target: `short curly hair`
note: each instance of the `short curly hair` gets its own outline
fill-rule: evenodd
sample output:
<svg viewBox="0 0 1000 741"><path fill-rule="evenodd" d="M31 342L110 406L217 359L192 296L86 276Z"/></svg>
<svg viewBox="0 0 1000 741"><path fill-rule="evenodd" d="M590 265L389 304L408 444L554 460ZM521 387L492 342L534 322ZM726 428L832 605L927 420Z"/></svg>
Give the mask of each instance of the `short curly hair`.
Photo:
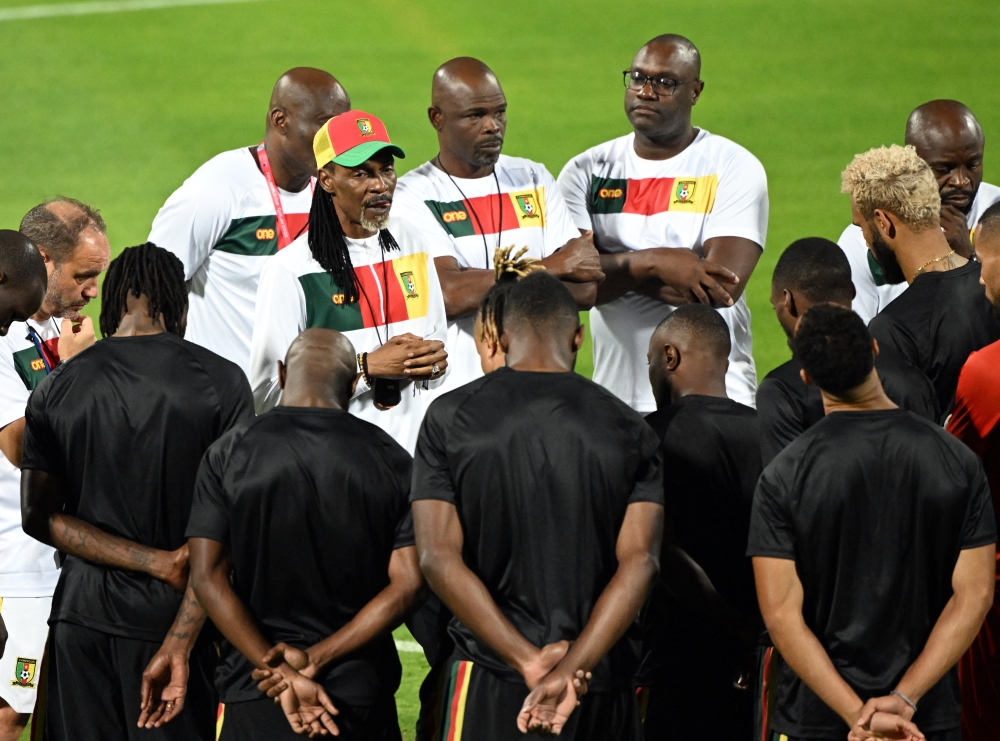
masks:
<svg viewBox="0 0 1000 741"><path fill-rule="evenodd" d="M862 216L871 223L876 208L891 213L915 231L938 226L941 203L938 185L928 164L918 156L913 146L894 145L887 147L879 147L857 155L842 173L842 192L849 193Z"/></svg>

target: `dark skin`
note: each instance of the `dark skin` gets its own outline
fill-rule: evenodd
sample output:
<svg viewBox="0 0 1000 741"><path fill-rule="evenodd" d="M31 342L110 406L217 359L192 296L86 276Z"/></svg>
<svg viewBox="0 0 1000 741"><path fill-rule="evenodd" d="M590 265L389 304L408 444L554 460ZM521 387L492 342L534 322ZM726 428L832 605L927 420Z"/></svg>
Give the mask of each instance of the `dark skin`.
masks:
<svg viewBox="0 0 1000 741"><path fill-rule="evenodd" d="M397 627L418 603L423 585L415 547L397 549L392 553L388 571L390 583L339 631L305 650L282 643L273 646L262 634L259 627L232 587L230 578L232 567L229 547L214 540L194 538L189 541L191 551L192 585L213 620L223 633L257 668L253 676L260 682L259 689L280 704L294 731L314 736L339 733L333 717L338 712L323 689L312 679L323 667L362 647L376 637ZM279 383L282 388L280 406L335 409L347 409L355 380L354 349L340 332L317 328L304 331L290 346L285 362L279 364Z"/></svg>
<svg viewBox="0 0 1000 741"><path fill-rule="evenodd" d="M379 230L370 228L372 224L388 219L397 179L393 154L383 149L365 162L353 168L331 163L319 170L318 185L332 197L336 212L347 237L357 240L367 239L377 234ZM447 368L447 353L441 340L427 340L408 333L392 337L378 349L368 353L368 372L374 378L384 378L426 380L439 377ZM433 370L436 365L438 369L437 375Z"/></svg>
<svg viewBox="0 0 1000 741"><path fill-rule="evenodd" d="M698 302L717 307L730 306L740 297L762 253L762 247L750 240L737 237L715 237L704 242L702 259L690 249L665 247L601 255L601 267L606 277L598 288L597 305L608 303L631 291L636 291L673 306ZM700 55L687 40L652 40L638 52L629 69L650 77L674 80L680 83L671 95L656 93L649 81L639 90L625 89L625 112L635 132L635 153L643 159L662 160L676 156L693 142L698 132L691 124L691 112L705 86L700 79Z"/></svg>
<svg viewBox="0 0 1000 741"><path fill-rule="evenodd" d="M413 502L413 514L421 569L431 587L454 614L523 677L531 691L517 719L521 732L558 733L577 704L577 697L585 693L592 668L623 634L645 600L659 567L658 558L663 525L663 507L657 504L637 503L628 506L617 543L618 569L597 602L586 627L572 645L564 641L537 648L522 636L497 606L484 584L463 561L464 534L456 507L448 502L428 500ZM514 325L506 327L501 339L508 367L518 371L570 372L583 339L583 328L576 322L550 328L533 322L532 327Z"/></svg>
<svg viewBox="0 0 1000 741"><path fill-rule="evenodd" d="M281 76L274 87L269 105L264 141L269 163L277 186L288 192L299 192L308 186L311 177L316 174L316 162L313 150L313 140L316 133L330 118L350 110L350 99L341 84L328 72L308 67L298 67L290 70ZM260 166L256 146L248 149Z"/></svg>
<svg viewBox="0 0 1000 741"><path fill-rule="evenodd" d="M109 534L89 523L65 513L66 494L64 482L58 477L39 470L23 469L21 489L22 505L22 527L28 535L63 552L102 566L144 573L168 584L184 596L176 617L161 646L143 673L141 689L142 702L138 726L142 728L158 728L178 715L183 710L189 668L188 659L206 616L188 583L188 548L186 544L174 551L164 551ZM115 337L155 335L165 331L162 315L150 317L146 296L130 297Z"/></svg>
<svg viewBox="0 0 1000 741"><path fill-rule="evenodd" d="M811 300L798 286L782 285L772 282L770 300L776 316L786 335L790 340L794 334L800 318L816 303L832 303L850 309L854 298L857 293L852 283L850 294L826 296L825 301L819 302Z"/></svg>
<svg viewBox="0 0 1000 741"><path fill-rule="evenodd" d="M919 156L929 164L939 184L942 203L940 215L941 226L949 244L959 255L968 258L974 255L967 218L983 178L983 166L985 139L981 126L968 108L957 101L935 100L920 106L912 112L907 122L905 143L914 146Z"/></svg>
<svg viewBox="0 0 1000 741"><path fill-rule="evenodd" d="M507 102L501 86L489 68L479 60L463 57L446 62L435 72L432 88L432 105L428 110L428 118L438 134L439 154L433 161L435 166L457 178L472 179L490 177L501 152L507 124ZM603 278L598 255L591 238L575 238L540 262L552 275L565 282L581 310L592 308L597 295L597 286ZM463 269L454 257L441 257L434 260L444 296L447 316L451 319L470 315L477 310L484 296L496 280L493 270L469 268Z"/></svg>

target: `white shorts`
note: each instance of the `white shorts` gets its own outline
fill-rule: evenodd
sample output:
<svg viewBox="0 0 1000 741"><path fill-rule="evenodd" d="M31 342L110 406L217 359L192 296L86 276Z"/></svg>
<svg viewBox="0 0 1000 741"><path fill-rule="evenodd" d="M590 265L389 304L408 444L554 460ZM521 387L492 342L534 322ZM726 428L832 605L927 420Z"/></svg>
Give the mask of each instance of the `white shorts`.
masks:
<svg viewBox="0 0 1000 741"><path fill-rule="evenodd" d="M36 598L0 598L0 612L8 632L8 639L0 663L0 697L19 713L33 713L37 689L41 675L43 657L48 631L48 620L51 610L52 597Z"/></svg>

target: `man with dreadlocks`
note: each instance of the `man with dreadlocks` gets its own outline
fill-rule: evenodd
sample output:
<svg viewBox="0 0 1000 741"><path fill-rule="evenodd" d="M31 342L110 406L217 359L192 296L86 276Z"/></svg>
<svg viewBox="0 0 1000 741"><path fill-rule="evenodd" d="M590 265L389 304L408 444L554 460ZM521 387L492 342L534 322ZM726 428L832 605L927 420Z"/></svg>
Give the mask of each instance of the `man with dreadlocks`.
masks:
<svg viewBox="0 0 1000 741"><path fill-rule="evenodd" d="M496 281L486 293L476 314L473 334L483 373L488 374L505 365L506 355L500 343L500 338L503 332L503 317L506 295L519 278L524 277L537 270L545 269L538 259L523 256L529 249L524 247L511 257L514 247L497 248L494 257L494 270Z"/></svg>
<svg viewBox="0 0 1000 741"><path fill-rule="evenodd" d="M319 175L310 212L310 231L270 259L261 274L251 348L250 377L258 413L272 408L279 398L278 365L294 339L307 328L318 327L341 331L357 350L357 380L349 412L379 426L412 453L425 404L422 393L442 379L448 364L444 344L447 328L443 296L429 248L423 235L406 220L389 217L396 183L394 157L406 155L390 141L383 122L364 111L350 111L330 119L315 136L314 149Z"/></svg>
<svg viewBox="0 0 1000 741"><path fill-rule="evenodd" d="M45 734L52 741L75 739L214 739L215 710L209 642L197 639L206 616L188 585L188 552L184 537L199 463L208 446L236 424L253 418L252 395L240 367L184 339L187 299L181 261L165 250L148 243L127 249L111 263L103 288L100 328L105 339L53 371L28 399L22 469L22 521L27 534L62 551L65 559L52 601L48 650L48 696Z"/></svg>

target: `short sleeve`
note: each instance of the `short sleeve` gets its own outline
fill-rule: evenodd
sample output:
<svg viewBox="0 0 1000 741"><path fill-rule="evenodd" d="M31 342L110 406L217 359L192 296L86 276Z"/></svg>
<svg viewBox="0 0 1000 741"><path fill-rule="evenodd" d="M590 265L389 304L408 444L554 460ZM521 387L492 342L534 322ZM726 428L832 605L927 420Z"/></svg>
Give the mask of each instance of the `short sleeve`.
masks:
<svg viewBox="0 0 1000 741"><path fill-rule="evenodd" d="M545 220L544 235L544 253L543 257L547 257L562 247L570 240L580 236L580 231L577 226L560 189L555 180L548 170L542 166L541 180L544 191L544 216Z"/></svg>
<svg viewBox="0 0 1000 741"><path fill-rule="evenodd" d="M756 401L760 433L762 459L765 466L771 462L785 447L805 431L806 425L801 413L781 384L773 379L765 378L758 387L756 394Z"/></svg>
<svg viewBox="0 0 1000 741"><path fill-rule="evenodd" d="M651 427L643 423L640 433L637 447L640 452L640 461L636 472L635 481L627 504L639 502L649 502L663 505L665 501L664 490L662 457L660 440Z"/></svg>
<svg viewBox="0 0 1000 741"><path fill-rule="evenodd" d="M900 326L889 313L883 311L874 317L869 324L869 331L872 337L882 346L889 347L911 365L916 368L921 368L919 349L913 337Z"/></svg>
<svg viewBox="0 0 1000 741"><path fill-rule="evenodd" d="M228 544L230 533L230 521L224 486L226 467L233 449L242 437L242 430L233 430L220 438L208 448L202 460L196 477L191 512L186 532L186 538L204 538Z"/></svg>
<svg viewBox="0 0 1000 741"><path fill-rule="evenodd" d="M446 451L446 433L450 419L449 407L442 404L448 397L443 397L431 403L423 420L417 440L414 458L410 501L416 501L428 499L443 501L457 505L458 496L448 463Z"/></svg>
<svg viewBox="0 0 1000 741"><path fill-rule="evenodd" d="M963 530L961 549L970 549L988 545L997 541L996 520L990 490L984 470L980 462L977 458L970 461L971 474L971 495L968 514Z"/></svg>
<svg viewBox="0 0 1000 741"><path fill-rule="evenodd" d="M21 377L17 372L12 355L6 341L0 339L0 381L0 428L5 427L9 424L25 416L25 410L30 393Z"/></svg>
<svg viewBox="0 0 1000 741"><path fill-rule="evenodd" d="M249 424L255 417L253 394L245 374L234 364L221 383L216 382L216 389L220 399L221 426L220 434L228 431L241 424Z"/></svg>
<svg viewBox="0 0 1000 741"><path fill-rule="evenodd" d="M405 175L395 195L393 205L393 215L410 223L422 235L427 248L432 258L449 257L460 259L453 238L448 234L421 197L419 183L416 177L407 183Z"/></svg>
<svg viewBox="0 0 1000 741"><path fill-rule="evenodd" d="M65 461L62 453L63 447L59 442L55 431L50 424L46 402L53 378L51 375L31 394L25 412L26 423L21 468L46 472L54 476L65 477Z"/></svg>
<svg viewBox="0 0 1000 741"><path fill-rule="evenodd" d="M395 550L415 545L415 538L414 527L411 508L408 503L405 509L405 513L398 523L395 533L393 548Z"/></svg>
<svg viewBox="0 0 1000 741"><path fill-rule="evenodd" d="M995 385L995 366L991 365L984 350L971 355L962 369L958 381L954 408L947 424L947 430L964 443L981 458L987 454L987 437L1000 426L1000 395L991 392Z"/></svg>
<svg viewBox="0 0 1000 741"><path fill-rule="evenodd" d="M780 459L766 467L755 490L750 522L747 555L788 559L794 560L796 542L794 525L787 502L788 496L787 485L778 474Z"/></svg>
<svg viewBox="0 0 1000 741"><path fill-rule="evenodd" d="M588 205L590 182L590 174L588 165L590 157L587 151L570 160L563 168L558 178L558 186L573 222L579 230L593 231L594 227Z"/></svg>
<svg viewBox="0 0 1000 741"><path fill-rule="evenodd" d="M754 156L741 148L732 154L720 173L718 186L712 211L707 216L702 237L703 241L719 237L737 237L747 239L754 242L763 248L766 240L769 206L766 174L762 165Z"/></svg>

